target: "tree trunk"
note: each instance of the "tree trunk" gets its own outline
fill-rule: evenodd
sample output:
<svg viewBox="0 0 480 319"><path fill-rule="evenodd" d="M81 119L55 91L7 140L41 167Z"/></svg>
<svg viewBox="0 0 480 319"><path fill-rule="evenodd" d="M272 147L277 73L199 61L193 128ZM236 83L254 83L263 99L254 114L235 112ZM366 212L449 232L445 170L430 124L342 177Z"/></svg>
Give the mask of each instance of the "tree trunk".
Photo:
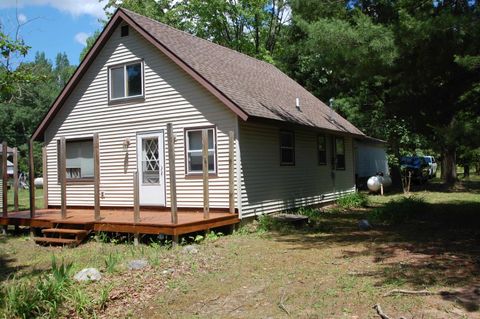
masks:
<svg viewBox="0 0 480 319"><path fill-rule="evenodd" d="M464 164L464 178L469 177L470 175L470 165L468 164Z"/></svg>
<svg viewBox="0 0 480 319"><path fill-rule="evenodd" d="M445 183L449 184L453 184L457 181L456 164L456 149L453 147L448 147L443 150L442 159L442 177Z"/></svg>

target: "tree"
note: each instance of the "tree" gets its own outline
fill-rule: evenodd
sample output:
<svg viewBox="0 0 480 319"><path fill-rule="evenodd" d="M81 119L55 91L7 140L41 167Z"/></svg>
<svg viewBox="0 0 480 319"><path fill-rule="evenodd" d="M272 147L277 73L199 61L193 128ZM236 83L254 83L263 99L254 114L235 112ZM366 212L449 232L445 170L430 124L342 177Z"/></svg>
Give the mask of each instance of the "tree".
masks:
<svg viewBox="0 0 480 319"><path fill-rule="evenodd" d="M95 42L99 36L101 32L98 30L96 30L93 35L89 36L86 41L86 45L82 50L80 54L79 60L81 63L89 51L93 46Z"/></svg>
<svg viewBox="0 0 480 319"><path fill-rule="evenodd" d="M288 0L214 0L210 1L194 0L184 0L180 1L166 0L157 1L153 0L140 1L136 0L125 0L120 3L114 0L110 0L105 7L108 13L113 8L122 7L185 31L197 36L261 59L273 62L273 57L278 47L279 39L285 26L289 20L289 11Z"/></svg>
<svg viewBox="0 0 480 319"><path fill-rule="evenodd" d="M0 137L10 145L14 145L18 147L21 154L19 164L20 170L25 171L28 169L28 142L31 135L42 119L55 99L74 71L75 67L71 66L65 53L61 53L57 54L55 67L46 57L44 53L37 53L33 62L23 62L17 67L16 72L29 72L36 81L17 84L16 89L13 93L14 98L6 102L0 104L0 112L3 116L0 119ZM40 145L35 144L34 155L35 153L35 167L41 168L41 149Z"/></svg>
<svg viewBox="0 0 480 319"><path fill-rule="evenodd" d="M30 47L26 45L21 39L17 38L13 39L3 32L0 24L0 98L0 102L10 101L15 97L14 93L22 83L28 82L32 80L31 74L28 70L22 69L15 69L14 63L12 61L14 57L19 55L24 57L27 54Z"/></svg>
<svg viewBox="0 0 480 319"><path fill-rule="evenodd" d="M418 148L433 147L441 156L445 182L453 183L456 179L456 154L459 147L476 148L468 120L479 116L479 77L478 66L480 15L477 1L457 0L430 1L402 0L367 0L345 1L340 0L314 1L299 0L292 6L293 22L288 31L288 44L281 57L283 69L325 101L333 98L332 106L367 133L390 140L393 153L399 156L406 151L413 152Z"/></svg>

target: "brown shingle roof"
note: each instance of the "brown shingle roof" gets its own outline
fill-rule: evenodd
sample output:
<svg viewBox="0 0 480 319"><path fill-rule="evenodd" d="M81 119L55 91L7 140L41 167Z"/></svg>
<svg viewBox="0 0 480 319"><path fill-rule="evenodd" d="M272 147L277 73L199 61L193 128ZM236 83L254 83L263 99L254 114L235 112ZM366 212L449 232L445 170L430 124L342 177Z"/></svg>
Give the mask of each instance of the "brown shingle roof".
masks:
<svg viewBox="0 0 480 319"><path fill-rule="evenodd" d="M297 83L271 64L258 60L241 53L203 39L194 36L128 10L120 9L139 26L221 92L249 116L282 121L359 135L364 135L361 131L345 119L333 111L326 105ZM296 97L300 102L300 110L296 106Z"/></svg>
<svg viewBox="0 0 480 319"><path fill-rule="evenodd" d="M90 50L87 54L32 135L31 140L42 139L44 131L53 119L115 29L123 21L129 24L182 69L194 78L201 85L219 99L242 119L247 120L251 118L263 118L288 122L340 132L363 136L362 132L335 112L293 80L272 65L227 48L189 34L125 9L119 9L114 14ZM296 97L300 100L300 110L296 108Z"/></svg>

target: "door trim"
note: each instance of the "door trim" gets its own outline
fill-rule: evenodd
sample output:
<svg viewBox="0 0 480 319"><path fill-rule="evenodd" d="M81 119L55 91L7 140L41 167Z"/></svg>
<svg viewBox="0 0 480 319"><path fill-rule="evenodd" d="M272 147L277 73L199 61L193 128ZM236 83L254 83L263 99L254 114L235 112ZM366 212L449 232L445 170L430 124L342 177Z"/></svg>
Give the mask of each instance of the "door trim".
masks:
<svg viewBox="0 0 480 319"><path fill-rule="evenodd" d="M153 205L149 204L145 205L142 205L140 200L141 196L140 194L139 195L140 207L167 207L167 199L166 176L166 159L165 136L165 129L159 129L157 130L142 131L136 132L136 148L135 150L136 166L135 168L138 173L139 193L141 193L141 182L140 178L142 176L139 171L139 158L138 154L140 145L138 144L138 140L139 136L143 135L154 134L162 134L163 136L162 142L163 148L163 169L164 173L163 176L164 200L164 204Z"/></svg>

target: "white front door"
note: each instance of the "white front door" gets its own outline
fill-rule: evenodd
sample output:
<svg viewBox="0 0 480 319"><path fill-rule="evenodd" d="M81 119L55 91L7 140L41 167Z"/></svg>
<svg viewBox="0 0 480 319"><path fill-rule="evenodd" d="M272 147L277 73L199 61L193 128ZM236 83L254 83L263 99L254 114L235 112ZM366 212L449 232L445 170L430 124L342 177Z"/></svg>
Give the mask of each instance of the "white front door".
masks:
<svg viewBox="0 0 480 319"><path fill-rule="evenodd" d="M165 189L164 166L164 131L157 131L159 132L137 134L137 164L139 183L139 197L140 205L149 206L165 206Z"/></svg>

